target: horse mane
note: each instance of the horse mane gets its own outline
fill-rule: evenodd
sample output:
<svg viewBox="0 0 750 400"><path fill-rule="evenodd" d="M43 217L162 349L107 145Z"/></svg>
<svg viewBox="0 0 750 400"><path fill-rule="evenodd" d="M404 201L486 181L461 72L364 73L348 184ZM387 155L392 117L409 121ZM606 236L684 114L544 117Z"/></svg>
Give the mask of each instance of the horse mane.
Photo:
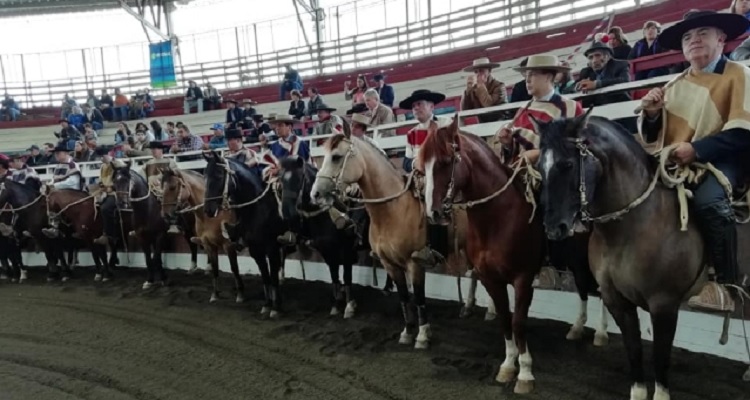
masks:
<svg viewBox="0 0 750 400"><path fill-rule="evenodd" d="M231 158L224 158L223 160L230 169L236 173L238 173L251 183L256 191L256 193L262 192L264 188L264 184L260 177L254 173L250 167L243 163ZM221 165L221 163L217 161L217 165Z"/></svg>
<svg viewBox="0 0 750 400"><path fill-rule="evenodd" d="M329 152L338 147L341 142L348 139L357 143L364 143L381 156L396 172L400 172L391 162L387 154L370 141L361 139L355 136L352 136L348 138L343 134L338 134L331 137L325 144L325 149Z"/></svg>
<svg viewBox="0 0 750 400"><path fill-rule="evenodd" d="M417 159L417 167L424 170L424 161L431 158L444 159L449 159L453 156L454 152L452 145L449 141L438 136L448 128L444 127L430 133L427 137L425 141L421 146ZM467 141L472 142L484 150L497 160L497 164L507 172L509 172L511 168L500 162L491 146L482 138L474 134L459 130L458 135L459 140L457 144L459 148L463 148L463 143Z"/></svg>
<svg viewBox="0 0 750 400"><path fill-rule="evenodd" d="M332 136L326 141L325 145L325 149L329 152L338 147L339 144L347 138L344 134L337 134Z"/></svg>

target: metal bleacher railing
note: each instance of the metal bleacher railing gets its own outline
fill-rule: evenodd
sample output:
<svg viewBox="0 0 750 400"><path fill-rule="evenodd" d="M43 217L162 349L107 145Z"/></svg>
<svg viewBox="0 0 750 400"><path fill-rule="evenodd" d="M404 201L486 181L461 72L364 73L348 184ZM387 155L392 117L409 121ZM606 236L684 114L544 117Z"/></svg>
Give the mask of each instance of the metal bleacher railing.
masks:
<svg viewBox="0 0 750 400"><path fill-rule="evenodd" d="M479 44L555 26L564 25L621 9L638 7L657 0L499 0L461 9L462 4L476 4L476 2L448 2L450 11L442 16L429 11L422 21L408 7L414 7L415 0L382 0L383 8L408 16L402 25L365 33L347 34L341 30L352 22L340 6L329 9L327 24L331 33L327 41L285 49L273 49L265 53L259 44L272 38L258 33L262 23L180 38L181 62L177 69L177 81L195 80L201 82L211 81L220 90L279 82L286 63L294 65L303 77L328 74L386 63L392 63ZM19 102L23 108L57 105L66 92L77 98L85 98L86 90L118 87L127 93L149 86L149 79L147 43L134 44L137 50L124 46L76 50L54 53L15 55L0 55L1 87ZM27 76L26 70L38 70L33 64L58 66L60 58L74 63L72 68L66 67L68 77L61 79L37 79ZM207 34L215 36L216 46L235 50L231 52L220 51L219 57L206 58L195 43L206 43ZM427 10L444 10L444 0L419 0ZM169 95L183 92L181 88L156 91L156 95ZM358 0L351 9L357 12L359 2L377 3L381 0Z"/></svg>

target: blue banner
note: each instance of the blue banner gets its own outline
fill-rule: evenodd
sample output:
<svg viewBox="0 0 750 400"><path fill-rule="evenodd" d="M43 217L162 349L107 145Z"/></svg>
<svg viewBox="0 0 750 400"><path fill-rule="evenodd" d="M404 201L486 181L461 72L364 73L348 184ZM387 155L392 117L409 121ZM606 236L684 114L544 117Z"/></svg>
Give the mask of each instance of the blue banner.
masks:
<svg viewBox="0 0 750 400"><path fill-rule="evenodd" d="M149 44L150 56L150 69L151 87L155 89L171 88L177 86L173 54L171 41L166 41L162 42Z"/></svg>

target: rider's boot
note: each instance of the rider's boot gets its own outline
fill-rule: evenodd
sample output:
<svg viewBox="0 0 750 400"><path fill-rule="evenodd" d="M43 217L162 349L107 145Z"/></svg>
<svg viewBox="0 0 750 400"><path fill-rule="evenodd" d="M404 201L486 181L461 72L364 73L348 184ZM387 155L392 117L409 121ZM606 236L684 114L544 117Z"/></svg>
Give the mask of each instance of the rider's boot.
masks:
<svg viewBox="0 0 750 400"><path fill-rule="evenodd" d="M448 227L444 225L439 225L427 224L428 244L423 248L412 253L411 258L422 267L426 269L434 269L437 265L445 262L445 257L448 253L449 249L448 240Z"/></svg>

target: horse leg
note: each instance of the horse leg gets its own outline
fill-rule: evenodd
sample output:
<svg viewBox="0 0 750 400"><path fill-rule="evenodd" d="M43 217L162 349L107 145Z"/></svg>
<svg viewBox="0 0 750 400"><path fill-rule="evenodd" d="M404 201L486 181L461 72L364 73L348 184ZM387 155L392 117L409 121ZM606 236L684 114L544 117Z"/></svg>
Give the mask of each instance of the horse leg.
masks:
<svg viewBox="0 0 750 400"><path fill-rule="evenodd" d="M632 384L630 394L630 400L646 400L648 396L648 392L645 383L645 376L643 366L643 353L639 320L638 316L637 307L626 299L620 293L602 286L601 291L603 300L621 331L623 338L629 362Z"/></svg>
<svg viewBox="0 0 750 400"><path fill-rule="evenodd" d="M653 342L653 358L655 378L655 392L652 400L670 400L668 374L671 361L671 353L678 320L678 308L662 310L658 309L651 312L651 317L654 337Z"/></svg>
<svg viewBox="0 0 750 400"><path fill-rule="evenodd" d="M512 317L512 326L513 334L519 353L519 363L520 369L515 387L514 392L518 394L526 394L531 393L534 389L535 379L533 375L532 368L533 360L527 343L526 330L526 322L528 318L528 313L533 296L532 277L530 276L527 280L521 279L520 282L514 285L515 293L515 312Z"/></svg>
<svg viewBox="0 0 750 400"><path fill-rule="evenodd" d="M270 315L272 302L271 301L271 278L267 259L263 251L256 246L253 245L248 247L250 255L256 263L260 272L263 284L265 301L260 313L264 318Z"/></svg>
<svg viewBox="0 0 750 400"><path fill-rule="evenodd" d="M167 239L167 234L160 234L154 246L153 262L155 266L155 270L159 275L159 279L160 283L164 286L168 286L168 279L166 271L163 264L163 260L162 253L166 243Z"/></svg>
<svg viewBox="0 0 750 400"><path fill-rule="evenodd" d="M388 271L393 271L393 275L392 279L396 286L405 323L405 327L400 336L398 344L411 345L414 339L413 330L413 326L414 326L412 314L409 307L409 298L410 298L404 270L400 268L387 268Z"/></svg>
<svg viewBox="0 0 750 400"><path fill-rule="evenodd" d="M503 282L484 280L482 282L486 289L491 299L490 301L494 303L500 320L501 333L505 341L505 358L496 377L496 381L505 384L514 380L517 372L516 362L518 358L519 352L513 337L512 322L512 317L507 289L507 284Z"/></svg>
<svg viewBox="0 0 750 400"><path fill-rule="evenodd" d="M269 259L272 296L272 309L269 315L270 318L275 319L279 319L282 305L282 296L280 284L280 280L282 277L281 271L283 271L284 263L284 259L283 252L279 249L271 245L271 248L268 252L268 261Z"/></svg>
<svg viewBox="0 0 750 400"><path fill-rule="evenodd" d="M58 262L57 257L57 253L53 247L50 243L44 243L43 248L47 262L48 274L47 281L51 282L59 278ZM49 240L45 238L44 241Z"/></svg>
<svg viewBox="0 0 750 400"><path fill-rule="evenodd" d="M236 296L236 303L243 303L245 299L244 296L244 284L241 276L239 270L238 264L237 253L235 249L232 246L228 245L224 248L229 259L230 267L235 280Z"/></svg>
<svg viewBox="0 0 750 400"><path fill-rule="evenodd" d="M469 270L470 281L470 285L466 300L460 312L459 317L462 318L466 318L470 317L473 313L473 308L476 302L476 298L475 298L477 287L477 281L478 279L475 272L473 270ZM459 274L458 279L459 288L461 283L461 278Z"/></svg>
<svg viewBox="0 0 750 400"><path fill-rule="evenodd" d="M600 307L600 318L599 325L596 331L594 336L594 340L593 344L597 347L602 347L608 345L609 341L608 332L609 312L603 302L601 302Z"/></svg>
<svg viewBox="0 0 750 400"><path fill-rule="evenodd" d="M144 290L149 289L153 286L154 282L154 268L152 256L152 250L150 245L146 240L141 240L141 246L144 256L146 264L147 274L147 278L142 287Z"/></svg>
<svg viewBox="0 0 750 400"><path fill-rule="evenodd" d="M189 269L187 272L189 275L194 273L198 269L197 260L198 245L195 243L191 241L191 237L187 237L187 242L190 250L191 256L191 264ZM190 235L193 236L195 235Z"/></svg>
<svg viewBox="0 0 750 400"><path fill-rule="evenodd" d="M219 269L218 250L213 246L207 246L203 249L205 249L209 263L211 267L212 274L213 288L213 292L209 301L211 304L219 300Z"/></svg>
<svg viewBox="0 0 750 400"><path fill-rule="evenodd" d="M328 265L331 278L333 295L333 304L330 313L331 316L337 316L340 312L338 308L338 303L340 299L341 295L341 283L339 277L339 265L330 260L325 260L327 265Z"/></svg>
<svg viewBox="0 0 750 400"><path fill-rule="evenodd" d="M582 338L585 326L587 321L588 299L588 294L581 286L577 284L579 299L580 299L579 306L579 312L578 317L575 322L571 327L566 337L567 340L579 340Z"/></svg>
<svg viewBox="0 0 750 400"><path fill-rule="evenodd" d="M94 282L100 282L103 278L103 270L106 263L106 247L101 245L93 244L90 247L93 260L94 260L95 273ZM104 254L101 253L104 252Z"/></svg>
<svg viewBox="0 0 750 400"><path fill-rule="evenodd" d="M355 316L357 304L352 295L353 280L352 275L353 266L351 263L347 263L343 264L344 282L344 290L345 296L346 306L344 314L344 319L349 319Z"/></svg>
<svg viewBox="0 0 750 400"><path fill-rule="evenodd" d="M418 319L418 334L415 343L415 349L425 349L429 348L430 339L432 335L426 307L425 282L425 271L423 268L413 265L411 269L411 278L414 294L414 301L416 306Z"/></svg>

